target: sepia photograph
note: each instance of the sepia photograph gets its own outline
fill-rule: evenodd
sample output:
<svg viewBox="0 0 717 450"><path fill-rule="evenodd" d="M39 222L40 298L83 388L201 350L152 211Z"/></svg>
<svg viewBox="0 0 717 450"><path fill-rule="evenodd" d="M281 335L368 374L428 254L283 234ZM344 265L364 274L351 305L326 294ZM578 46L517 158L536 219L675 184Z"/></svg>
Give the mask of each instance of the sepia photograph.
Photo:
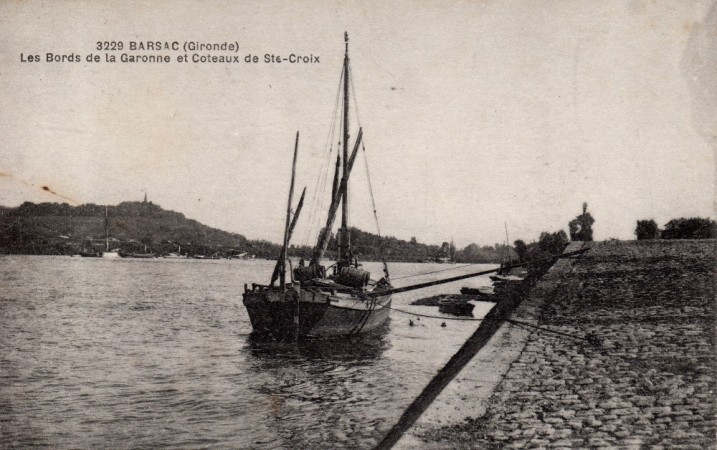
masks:
<svg viewBox="0 0 717 450"><path fill-rule="evenodd" d="M717 298L717 231L715 185L717 142L717 1L619 0L604 2L541 0L255 1L251 0L69 1L26 0L0 3L0 434L1 448L474 449L523 448L717 448Z"/></svg>

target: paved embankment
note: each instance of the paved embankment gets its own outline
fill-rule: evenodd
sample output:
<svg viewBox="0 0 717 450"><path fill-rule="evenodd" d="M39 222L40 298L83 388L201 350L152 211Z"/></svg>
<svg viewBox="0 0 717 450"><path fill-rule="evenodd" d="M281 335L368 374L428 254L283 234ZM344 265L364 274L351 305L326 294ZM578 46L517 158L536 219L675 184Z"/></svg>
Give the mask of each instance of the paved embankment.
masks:
<svg viewBox="0 0 717 450"><path fill-rule="evenodd" d="M543 327L521 329L507 322L487 345L441 395L398 446L420 445L430 448L553 447L621 447L706 448L715 447L715 241L642 241L591 243L592 249L580 259L559 261L534 288L511 318Z"/></svg>

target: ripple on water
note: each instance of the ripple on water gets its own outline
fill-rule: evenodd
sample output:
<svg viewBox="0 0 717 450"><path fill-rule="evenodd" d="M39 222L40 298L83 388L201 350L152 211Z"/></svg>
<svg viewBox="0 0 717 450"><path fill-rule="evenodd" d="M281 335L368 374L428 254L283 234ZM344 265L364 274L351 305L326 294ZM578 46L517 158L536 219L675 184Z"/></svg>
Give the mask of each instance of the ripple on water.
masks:
<svg viewBox="0 0 717 450"><path fill-rule="evenodd" d="M473 322L452 324L444 330L439 321L421 320L420 326L408 327L408 316L393 311L391 321L378 333L361 339L294 343L259 342L250 338L250 324L240 299L244 284L264 280L273 268L273 261L218 261L106 260L85 258L6 256L0 266L0 279L4 279L0 315L0 447L102 448L157 447L326 448L372 446L477 325ZM394 297L394 307L436 315L435 308L408 306L421 293ZM394 277L433 270L433 265L391 264ZM382 265L367 263L366 268L380 274ZM424 296L446 292L432 288ZM428 281L430 275L405 281Z"/></svg>

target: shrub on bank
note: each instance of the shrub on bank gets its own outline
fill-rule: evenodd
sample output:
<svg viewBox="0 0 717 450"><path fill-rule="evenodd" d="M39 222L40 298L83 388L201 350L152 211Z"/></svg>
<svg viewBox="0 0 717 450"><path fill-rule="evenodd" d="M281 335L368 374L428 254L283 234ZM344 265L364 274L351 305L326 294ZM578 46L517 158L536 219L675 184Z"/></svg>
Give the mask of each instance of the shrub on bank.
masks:
<svg viewBox="0 0 717 450"><path fill-rule="evenodd" d="M659 239L660 237L660 231L658 226L655 220L649 219L651 220L638 220L636 225L635 234L638 240Z"/></svg>
<svg viewBox="0 0 717 450"><path fill-rule="evenodd" d="M662 235L662 239L702 239L717 238L717 222L708 218L696 218L682 218L670 220L665 226Z"/></svg>

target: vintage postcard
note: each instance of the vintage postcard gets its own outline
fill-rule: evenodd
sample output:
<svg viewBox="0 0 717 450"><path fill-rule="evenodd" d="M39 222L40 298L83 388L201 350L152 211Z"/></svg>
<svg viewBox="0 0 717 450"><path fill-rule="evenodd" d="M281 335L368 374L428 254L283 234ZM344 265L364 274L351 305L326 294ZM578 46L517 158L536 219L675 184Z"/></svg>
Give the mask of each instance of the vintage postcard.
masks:
<svg viewBox="0 0 717 450"><path fill-rule="evenodd" d="M712 1L367 1L37 1L0 3L0 324L0 446L7 448L195 448L455 448L715 445L714 367L715 153L717 142L717 5Z"/></svg>

